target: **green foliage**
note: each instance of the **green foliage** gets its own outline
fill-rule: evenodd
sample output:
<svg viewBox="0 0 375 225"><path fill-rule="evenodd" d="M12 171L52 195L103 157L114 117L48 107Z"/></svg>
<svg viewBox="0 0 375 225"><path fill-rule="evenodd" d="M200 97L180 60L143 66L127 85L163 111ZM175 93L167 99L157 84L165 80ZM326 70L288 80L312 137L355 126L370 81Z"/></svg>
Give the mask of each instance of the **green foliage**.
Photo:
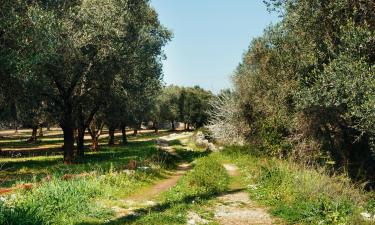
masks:
<svg viewBox="0 0 375 225"><path fill-rule="evenodd" d="M197 128L201 127L206 124L208 118L209 100L213 97L211 92L203 89L198 86L191 88L183 88L180 93L178 101L179 115L179 119L184 122L192 125Z"/></svg>
<svg viewBox="0 0 375 225"><path fill-rule="evenodd" d="M249 141L261 147L266 152L274 156L289 156L312 163L320 161L317 157L326 155L334 161L336 169L348 172L354 178L372 180L375 169L374 164L374 112L374 62L374 39L375 17L372 1L358 1L354 2L337 0L327 2L320 0L283 1L272 0L267 2L270 9L281 13L281 21L265 30L262 36L253 40L233 78L237 100L237 107L240 111L240 120L248 125L249 129L243 131L243 135Z"/></svg>
<svg viewBox="0 0 375 225"><path fill-rule="evenodd" d="M171 33L159 22L157 14L147 0L138 1L126 0L84 0L65 3L45 1L26 2L18 1L1 3L0 8L7 12L0 17L1 53L1 76L8 85L18 89L19 94L14 95L12 89L1 89L0 97L1 101L9 100L11 107L16 106L20 118L13 118L13 120L21 119L22 124L26 126L38 125L48 120L59 123L65 133L64 155L66 163L73 163L73 130L78 128L82 133L90 124L95 114L99 111L103 115L106 111L108 123L128 123L130 119L138 124L145 120L145 111L149 111L153 101L161 87L163 48L171 38ZM118 114L122 115L118 121L114 119ZM82 156L83 149L79 149L79 155ZM111 97L116 99L110 105ZM129 115L135 116L129 119ZM116 112L108 115L112 111Z"/></svg>

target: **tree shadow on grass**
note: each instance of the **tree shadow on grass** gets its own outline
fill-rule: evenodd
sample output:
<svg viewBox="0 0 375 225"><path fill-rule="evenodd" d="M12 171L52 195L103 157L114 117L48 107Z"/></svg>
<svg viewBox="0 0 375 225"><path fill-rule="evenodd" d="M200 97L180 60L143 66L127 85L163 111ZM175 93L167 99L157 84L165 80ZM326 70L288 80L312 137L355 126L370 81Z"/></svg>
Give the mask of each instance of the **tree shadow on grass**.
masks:
<svg viewBox="0 0 375 225"><path fill-rule="evenodd" d="M85 157L76 164L68 165L63 164L62 160L62 156L58 157L52 157L48 156L44 157L18 158L6 158L10 160L2 160L0 170L0 186L5 187L11 186L18 181L33 181L33 179L39 180L48 175L60 176L64 174L74 174L94 171L101 172L107 172L111 170L122 170L127 168L127 164L131 159L142 160L156 153L157 149L156 149L154 141L145 141L141 142L131 142L124 146L120 145L109 147L102 147L100 151L96 152L88 152Z"/></svg>
<svg viewBox="0 0 375 225"><path fill-rule="evenodd" d="M211 193L189 196L185 196L182 200L174 201L168 201L163 203L148 207L142 208L136 210L132 213L128 215L121 217L105 223L99 222L82 222L74 224L76 225L102 225L106 224L113 225L120 225L131 224L140 220L146 216L152 213L162 213L176 205L183 204L190 205L194 200L204 201L209 200L221 196L221 195L237 193L245 190L244 188L240 188L221 193Z"/></svg>

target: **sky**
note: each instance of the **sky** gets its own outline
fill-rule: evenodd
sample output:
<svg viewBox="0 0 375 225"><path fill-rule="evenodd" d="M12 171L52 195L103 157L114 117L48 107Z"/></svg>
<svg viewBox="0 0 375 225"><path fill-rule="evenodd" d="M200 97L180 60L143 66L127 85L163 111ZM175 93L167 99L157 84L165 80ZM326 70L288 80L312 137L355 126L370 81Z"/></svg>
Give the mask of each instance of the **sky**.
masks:
<svg viewBox="0 0 375 225"><path fill-rule="evenodd" d="M161 23L172 31L174 36L172 40L165 48L165 53L168 59L163 62L164 74L164 80L168 85L172 84L184 86L191 86L198 85L217 94L221 89L230 88L231 84L230 78L233 73L240 62L243 54L247 49L252 39L261 35L264 29L272 23L275 24L278 20L276 13L269 13L262 0L151 0L151 4L158 12Z"/></svg>

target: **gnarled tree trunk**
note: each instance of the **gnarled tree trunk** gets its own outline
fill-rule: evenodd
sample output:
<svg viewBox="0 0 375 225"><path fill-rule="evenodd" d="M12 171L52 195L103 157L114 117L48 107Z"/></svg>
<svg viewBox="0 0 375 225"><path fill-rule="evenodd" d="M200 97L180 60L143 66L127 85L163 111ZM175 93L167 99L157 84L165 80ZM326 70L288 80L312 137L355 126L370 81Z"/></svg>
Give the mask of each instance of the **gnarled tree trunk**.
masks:
<svg viewBox="0 0 375 225"><path fill-rule="evenodd" d="M64 143L63 147L64 155L64 163L67 164L73 164L74 160L74 127L73 111L72 104L68 101L66 101L64 105L64 113L62 121L61 120L60 125L63 131Z"/></svg>
<svg viewBox="0 0 375 225"><path fill-rule="evenodd" d="M44 136L43 133L43 128L41 125L39 128L39 137L43 137Z"/></svg>
<svg viewBox="0 0 375 225"><path fill-rule="evenodd" d="M114 145L115 143L115 127L111 126L107 129L109 129L109 134L108 145Z"/></svg>
<svg viewBox="0 0 375 225"><path fill-rule="evenodd" d="M175 122L173 119L171 122L171 130L174 131L176 130L175 125L174 121Z"/></svg>
<svg viewBox="0 0 375 225"><path fill-rule="evenodd" d="M37 134L38 126L33 126L32 129L32 133L30 138L29 138L27 142L31 143L35 143L37 140Z"/></svg>
<svg viewBox="0 0 375 225"><path fill-rule="evenodd" d="M74 159L74 129L72 125L66 125L61 129L63 129L64 143L63 149L64 151L64 163L67 164L72 164Z"/></svg>
<svg viewBox="0 0 375 225"><path fill-rule="evenodd" d="M154 132L157 133L159 132L158 125L158 123L157 122L153 122L153 124Z"/></svg>
<svg viewBox="0 0 375 225"><path fill-rule="evenodd" d="M97 151L99 146L99 138L103 129L104 125L104 122L101 122L99 126L97 127L95 123L92 123L91 126L89 126L88 130L92 139L92 145L91 149L94 151Z"/></svg>

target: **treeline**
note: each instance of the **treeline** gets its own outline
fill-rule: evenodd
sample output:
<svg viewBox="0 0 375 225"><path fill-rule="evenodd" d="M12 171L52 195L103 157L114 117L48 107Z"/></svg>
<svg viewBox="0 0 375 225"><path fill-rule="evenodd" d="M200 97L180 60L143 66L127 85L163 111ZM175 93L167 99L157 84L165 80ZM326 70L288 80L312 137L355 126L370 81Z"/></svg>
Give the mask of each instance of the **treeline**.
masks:
<svg viewBox="0 0 375 225"><path fill-rule="evenodd" d="M269 155L280 157L289 157L312 164L321 164L346 172L356 179L374 184L375 176L375 11L375 2L371 0L272 0L266 2L270 10L278 12L281 18L280 22L267 28L262 36L253 40L233 78L235 88L233 93L224 93L212 106L222 113L215 113L211 123L211 131L217 136L229 142L234 140L254 143ZM232 132L225 133L221 132L228 127L233 128Z"/></svg>
<svg viewBox="0 0 375 225"><path fill-rule="evenodd" d="M172 36L171 32L159 22L157 13L150 5L148 0L52 0L32 0L28 1L0 1L0 123L5 124L13 124L15 128L19 126L33 128L33 134L29 141L35 141L38 127L47 127L57 124L62 128L64 139L64 162L70 164L78 157L84 157L84 133L88 130L93 140L93 149L97 148L99 137L104 126L107 126L110 134L109 144L114 144L114 130L120 128L123 133L123 142L126 143L125 127L131 127L138 130L142 122L153 121L157 123L163 118L173 121L178 119L196 126L202 125L201 118L196 118L194 110L189 108L194 102L189 96L197 97L201 93L206 92L198 88L170 88L179 90L171 95L178 99L178 113L176 117L170 106L162 106L158 104L169 104L169 95L159 94L169 91L163 91L162 70L163 48ZM166 115L165 109L173 116Z"/></svg>

